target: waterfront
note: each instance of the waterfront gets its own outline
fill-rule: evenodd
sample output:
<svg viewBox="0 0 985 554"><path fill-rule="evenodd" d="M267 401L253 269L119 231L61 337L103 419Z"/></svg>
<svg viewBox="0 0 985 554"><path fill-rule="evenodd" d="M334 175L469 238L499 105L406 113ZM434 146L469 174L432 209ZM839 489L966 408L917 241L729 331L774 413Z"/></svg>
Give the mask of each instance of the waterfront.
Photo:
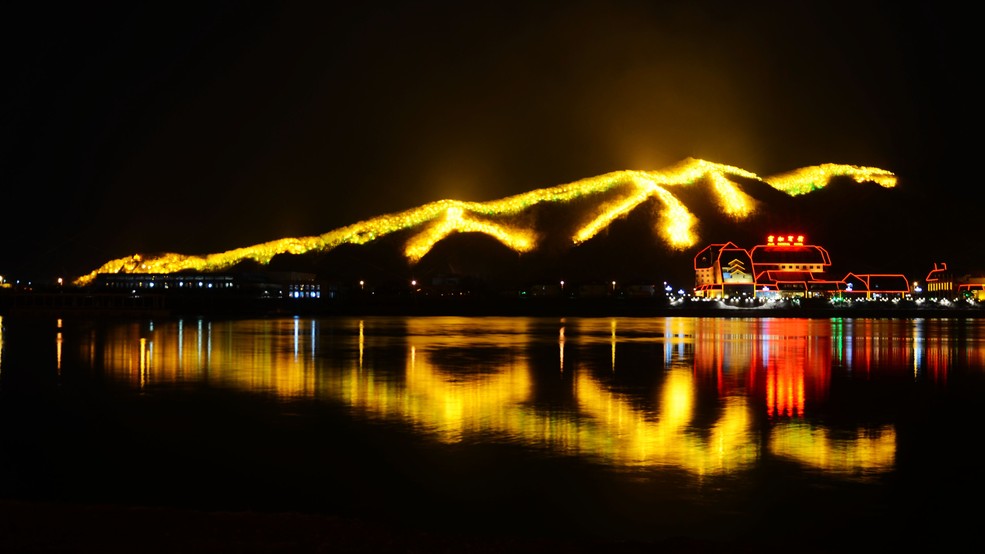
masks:
<svg viewBox="0 0 985 554"><path fill-rule="evenodd" d="M974 509L965 507L983 492L976 462L985 382L985 322L976 318L418 317L390 316L356 317L62 319L5 317L0 322L0 495L3 499L73 506L140 506L222 513L319 514L435 536L553 541L557 544L632 544L668 546L670 540L753 546L760 551L846 551L919 544L956 545L971 535Z"/></svg>

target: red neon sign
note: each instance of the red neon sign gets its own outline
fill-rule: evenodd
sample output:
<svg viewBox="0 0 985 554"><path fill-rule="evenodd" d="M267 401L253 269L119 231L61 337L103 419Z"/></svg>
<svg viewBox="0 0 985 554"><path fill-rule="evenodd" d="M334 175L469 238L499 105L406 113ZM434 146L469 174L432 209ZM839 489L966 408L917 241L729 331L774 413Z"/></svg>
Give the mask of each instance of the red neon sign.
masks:
<svg viewBox="0 0 985 554"><path fill-rule="evenodd" d="M805 238L803 234L794 235L790 234L791 235L769 235L767 238L767 246L803 246L804 244Z"/></svg>

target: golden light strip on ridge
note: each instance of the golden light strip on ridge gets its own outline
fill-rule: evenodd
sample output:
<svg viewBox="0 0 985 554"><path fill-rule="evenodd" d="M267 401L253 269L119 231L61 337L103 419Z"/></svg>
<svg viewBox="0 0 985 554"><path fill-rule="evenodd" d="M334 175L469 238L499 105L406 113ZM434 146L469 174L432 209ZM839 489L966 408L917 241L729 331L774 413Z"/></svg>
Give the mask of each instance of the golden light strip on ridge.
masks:
<svg viewBox="0 0 985 554"><path fill-rule="evenodd" d="M765 178L764 181L775 188L792 196L802 195L824 187L835 177L848 177L858 183L872 181L885 188L894 188L897 180L895 175L888 171L871 167L837 164L823 164L821 165L802 168L774 176Z"/></svg>
<svg viewBox="0 0 985 554"><path fill-rule="evenodd" d="M89 284L99 273L171 273L187 270L202 272L225 270L247 259L266 265L275 255L326 252L342 244L365 244L395 232L416 227L442 218L427 231L417 235L404 249L409 262L419 260L439 241L453 232L479 232L488 234L518 252L527 252L536 247L536 234L533 230L517 229L509 225L466 217L466 213L508 218L543 202L561 203L610 191L619 186L634 185L625 197L602 208L594 219L577 231L572 239L574 243L583 242L595 236L599 231L649 198L654 196L663 203L661 235L673 248L682 249L692 246L698 240L692 229L696 219L684 205L664 187L687 186L709 176L723 212L733 218L747 217L754 209L754 201L726 176L760 180L793 197L824 187L833 177L847 176L858 182L872 181L888 189L896 185L896 177L890 172L876 168L836 164L813 166L762 179L755 174L735 167L687 157L676 165L657 171L618 171L487 202L466 202L454 200L442 200L404 211L380 216L315 236L286 238L201 256L170 253L153 256L141 254L110 260L91 272L73 280L76 285ZM460 215L456 223L447 223L448 214L456 209Z"/></svg>
<svg viewBox="0 0 985 554"><path fill-rule="evenodd" d="M448 208L445 219L409 240L405 248L405 256L412 262L418 261L438 242L450 234L457 232L474 232L486 234L495 238L508 247L517 252L526 252L534 247L534 232L510 228L472 218L464 217L460 207Z"/></svg>

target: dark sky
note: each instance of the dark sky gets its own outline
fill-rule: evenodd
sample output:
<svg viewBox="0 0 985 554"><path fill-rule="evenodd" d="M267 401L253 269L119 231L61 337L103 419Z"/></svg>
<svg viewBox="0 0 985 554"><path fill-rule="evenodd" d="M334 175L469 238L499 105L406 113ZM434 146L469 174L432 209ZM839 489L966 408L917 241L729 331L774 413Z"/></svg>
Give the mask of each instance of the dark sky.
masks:
<svg viewBox="0 0 985 554"><path fill-rule="evenodd" d="M605 2L360 2L348 7L328 2L124 2L27 3L1 8L3 81L0 97L0 177L4 191L0 276L81 275L108 260L138 252L211 253L289 236L315 235L380 214L407 209L438 199L488 200L622 169L660 169L689 156L740 167L764 176L825 162L876 166L899 174L902 186L941 193L959 185L954 178L974 178L970 161L957 160L958 142L975 140L964 132L951 135L955 120L968 119L975 65L963 63L970 36L960 31L971 18L940 2L653 2L616 0Z"/></svg>

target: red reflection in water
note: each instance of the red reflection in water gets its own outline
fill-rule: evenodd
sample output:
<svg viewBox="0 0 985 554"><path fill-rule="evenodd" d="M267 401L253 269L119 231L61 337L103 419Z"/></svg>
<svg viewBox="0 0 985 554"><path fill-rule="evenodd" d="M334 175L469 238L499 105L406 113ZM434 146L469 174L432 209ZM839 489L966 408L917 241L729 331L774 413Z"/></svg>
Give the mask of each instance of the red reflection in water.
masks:
<svg viewBox="0 0 985 554"><path fill-rule="evenodd" d="M748 369L754 366L758 357L755 322L738 319L728 319L704 318L695 322L694 353L694 369L696 381L702 388L714 387L721 398L753 389L752 374Z"/></svg>
<svg viewBox="0 0 985 554"><path fill-rule="evenodd" d="M807 402L821 402L827 397L830 383L832 355L830 322L806 319L763 319L744 320L710 320L696 324L695 349L695 375L702 381L714 380L720 397L749 391L753 396L764 398L770 417L802 417Z"/></svg>
<svg viewBox="0 0 985 554"><path fill-rule="evenodd" d="M861 319L809 319L789 318L709 319L695 322L694 359L694 375L699 386L707 390L714 389L720 397L746 395L762 399L771 418L803 418L806 408L826 401L830 393L832 370L845 371L854 380L893 378L913 379L925 378L937 383L946 383L948 374L956 365L968 367L985 367L985 327L959 320Z"/></svg>
<svg viewBox="0 0 985 554"><path fill-rule="evenodd" d="M830 325L826 322L797 319L767 319L761 321L760 336L764 346L761 367L756 367L756 374L765 376L763 385L768 415L772 417L803 417L806 401L821 402L827 397L829 390L831 366L831 348Z"/></svg>

